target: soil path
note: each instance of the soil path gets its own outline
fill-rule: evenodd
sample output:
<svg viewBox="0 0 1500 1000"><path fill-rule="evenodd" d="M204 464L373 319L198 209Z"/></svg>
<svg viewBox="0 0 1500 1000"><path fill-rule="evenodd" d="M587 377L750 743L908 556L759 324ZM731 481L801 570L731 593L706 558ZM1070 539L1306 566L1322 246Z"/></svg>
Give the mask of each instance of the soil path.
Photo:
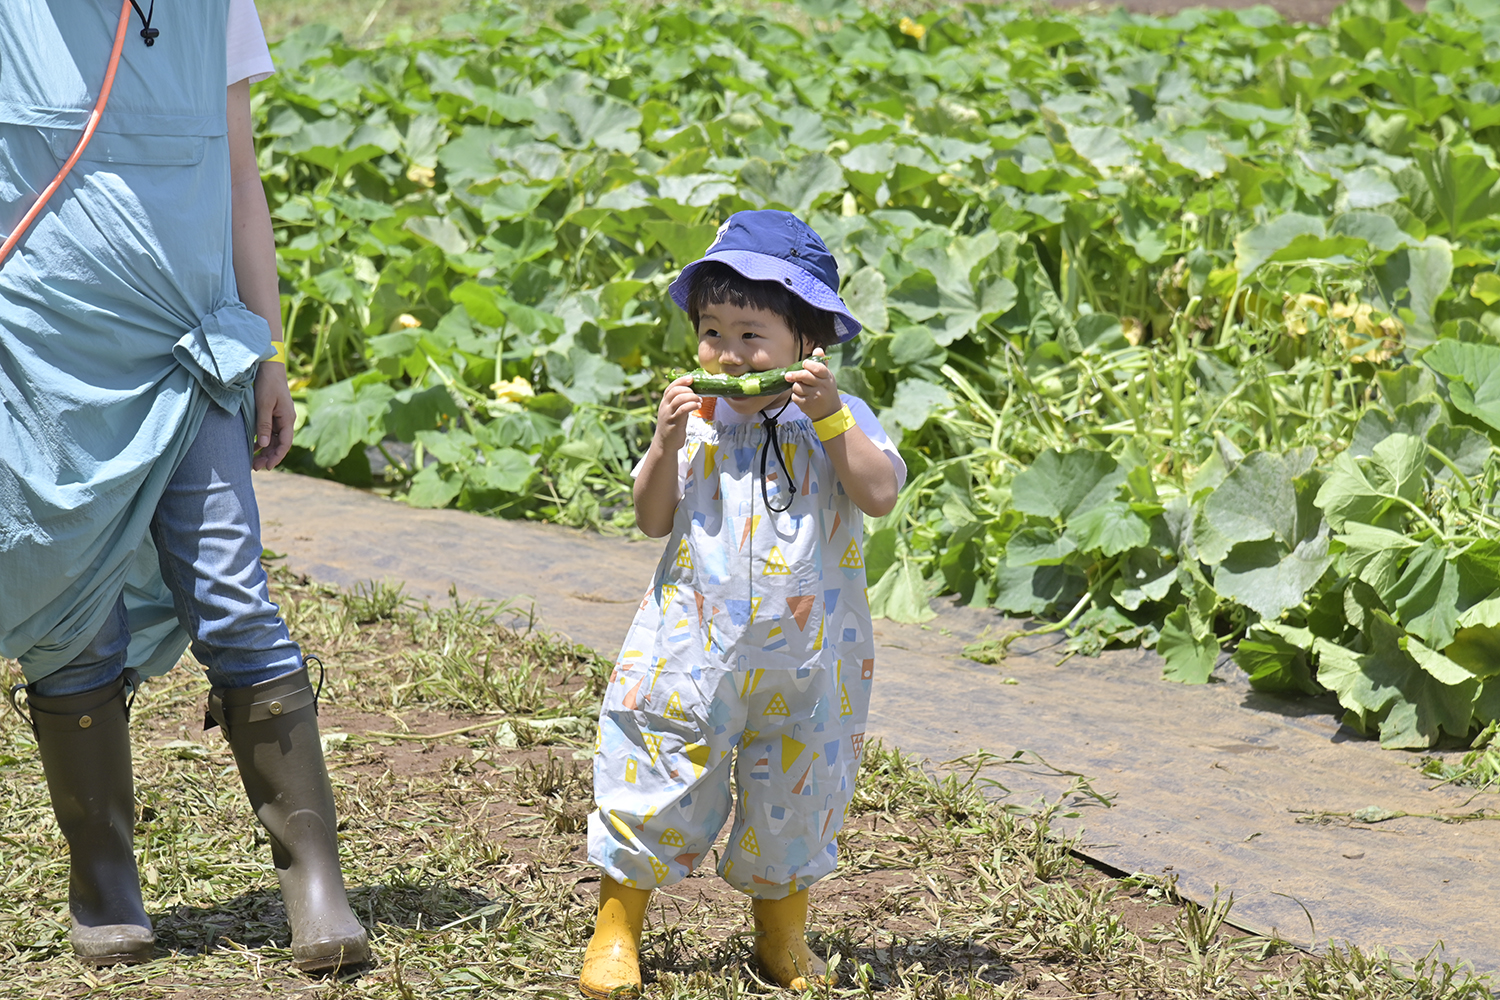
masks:
<svg viewBox="0 0 1500 1000"><path fill-rule="evenodd" d="M1021 644L999 667L976 665L960 652L984 627L1014 628L996 613L948 606L926 627L877 622L876 638L881 648L868 736L996 783L990 791L1023 805L1068 794L1072 828L1082 830L1081 853L1119 871L1175 876L1184 896L1206 903L1217 891L1234 894L1232 923L1308 946L1334 941L1422 954L1439 941L1450 959L1467 959L1482 971L1500 971L1500 944L1490 932L1493 888L1500 883L1493 822L1446 823L1411 816L1374 823L1353 822L1347 814L1370 807L1410 814L1462 814L1493 801L1490 795L1471 805L1462 789L1436 788L1413 767L1415 755L1385 751L1339 727L1337 704L1318 700L1285 701L1251 692L1231 666L1217 683L1190 688L1160 681L1160 661L1150 652L1121 651L1059 664L1057 647ZM357 490L295 474L257 476L265 545L297 572L346 587L373 579L403 582L412 596L442 602L452 590L460 597L513 601L514 612L612 655L657 565L660 544L607 538L553 526L493 519L455 511L415 510ZM1077 790L1074 774L1111 800L1109 808Z"/></svg>

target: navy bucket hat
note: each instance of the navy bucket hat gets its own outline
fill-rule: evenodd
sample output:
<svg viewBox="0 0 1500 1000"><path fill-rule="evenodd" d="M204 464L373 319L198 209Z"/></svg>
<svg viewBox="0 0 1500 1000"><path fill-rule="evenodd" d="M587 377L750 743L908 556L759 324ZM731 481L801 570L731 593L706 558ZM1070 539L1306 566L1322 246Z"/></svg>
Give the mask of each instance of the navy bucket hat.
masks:
<svg viewBox="0 0 1500 1000"><path fill-rule="evenodd" d="M852 339L862 328L838 293L839 279L835 258L814 230L791 213L775 209L735 212L720 228L715 239L702 258L684 267L668 289L675 303L686 311L694 272L702 265L711 261L725 264L749 280L778 282L811 306L832 313L838 343Z"/></svg>

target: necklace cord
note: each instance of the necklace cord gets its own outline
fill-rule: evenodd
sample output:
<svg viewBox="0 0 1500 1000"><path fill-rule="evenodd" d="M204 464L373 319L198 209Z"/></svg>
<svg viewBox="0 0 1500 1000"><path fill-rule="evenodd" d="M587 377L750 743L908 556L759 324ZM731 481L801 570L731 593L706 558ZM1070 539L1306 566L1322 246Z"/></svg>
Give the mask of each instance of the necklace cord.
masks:
<svg viewBox="0 0 1500 1000"><path fill-rule="evenodd" d="M135 0L124 0L110 58L97 101L90 115L78 144L53 181L48 185L0 248L0 266L4 263L81 157L94 134L105 111L115 78L129 24L129 15Z"/></svg>

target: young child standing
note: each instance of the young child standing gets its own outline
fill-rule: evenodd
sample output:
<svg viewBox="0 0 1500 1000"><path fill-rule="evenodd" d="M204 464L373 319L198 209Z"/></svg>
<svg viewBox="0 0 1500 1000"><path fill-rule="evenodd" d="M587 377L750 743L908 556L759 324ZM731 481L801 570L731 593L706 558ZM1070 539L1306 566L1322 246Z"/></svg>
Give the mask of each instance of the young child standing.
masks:
<svg viewBox="0 0 1500 1000"><path fill-rule="evenodd" d="M589 825L590 858L603 872L598 922L579 977L582 992L594 998L641 985L637 950L650 891L684 879L705 858L729 814L734 774L735 819L718 873L752 900L757 958L783 987L804 988L824 972L805 941L809 886L836 868L836 845L859 765L875 661L861 545L863 516L889 513L905 477L905 465L866 404L838 391L822 352L861 330L838 294L837 264L815 231L787 212L752 211L733 214L703 258L685 268L669 290L695 326L700 364L731 376L801 364L789 390L773 397L707 398L694 394L690 375L675 379L664 393L651 446L635 472L636 523L651 537L670 536L655 580L631 626L604 698L595 761L595 810Z"/></svg>

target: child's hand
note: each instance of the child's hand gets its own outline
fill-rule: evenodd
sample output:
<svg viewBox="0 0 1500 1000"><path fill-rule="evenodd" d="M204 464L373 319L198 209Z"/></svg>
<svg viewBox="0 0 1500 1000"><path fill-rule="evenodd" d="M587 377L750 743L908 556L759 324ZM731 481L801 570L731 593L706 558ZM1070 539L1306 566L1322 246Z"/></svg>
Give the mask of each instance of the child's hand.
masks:
<svg viewBox="0 0 1500 1000"><path fill-rule="evenodd" d="M803 371L790 373L785 377L792 385L793 398L805 414L814 421L833 415L843 406L834 377L824 362L825 356L823 349L818 347L803 363Z"/></svg>
<svg viewBox="0 0 1500 1000"><path fill-rule="evenodd" d="M674 455L685 445L687 421L692 412L701 406L702 400L691 388L691 375L683 375L671 382L665 392L659 407L658 424L654 436L656 445L665 453Z"/></svg>

